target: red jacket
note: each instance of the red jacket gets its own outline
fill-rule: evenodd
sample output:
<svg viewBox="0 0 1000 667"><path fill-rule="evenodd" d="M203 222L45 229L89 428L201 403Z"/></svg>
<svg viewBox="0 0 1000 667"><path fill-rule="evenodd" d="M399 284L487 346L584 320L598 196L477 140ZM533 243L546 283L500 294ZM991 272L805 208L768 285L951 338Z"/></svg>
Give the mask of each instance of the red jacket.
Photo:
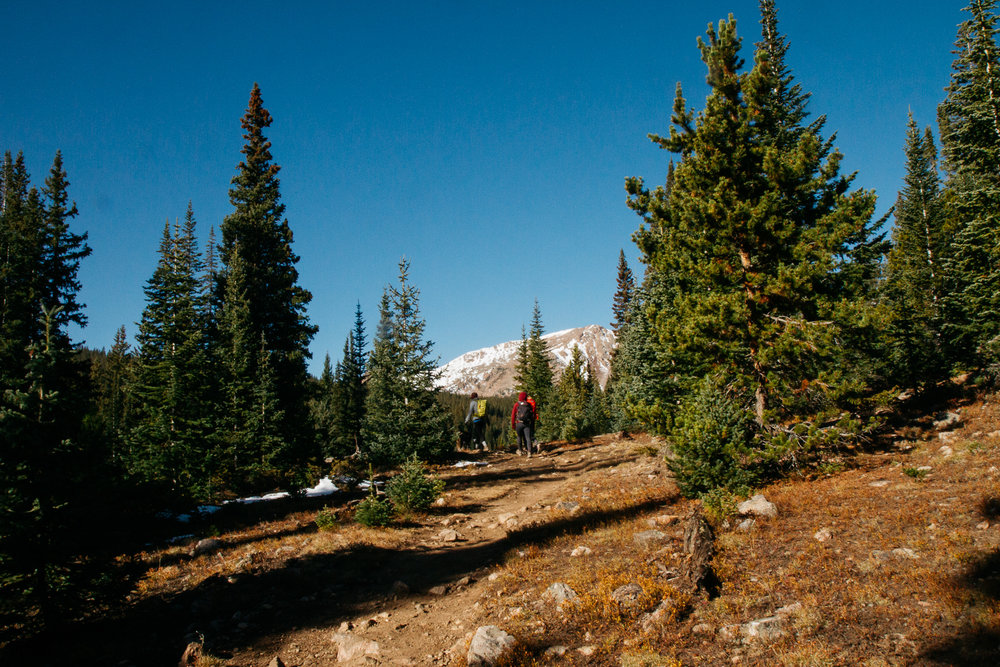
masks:
<svg viewBox="0 0 1000 667"><path fill-rule="evenodd" d="M512 411L511 418L511 424L513 429L516 429L517 419L517 414L518 406L520 402L519 401L514 404ZM531 406L532 410L533 421L537 421L537 409L535 401L532 399L525 401Z"/></svg>

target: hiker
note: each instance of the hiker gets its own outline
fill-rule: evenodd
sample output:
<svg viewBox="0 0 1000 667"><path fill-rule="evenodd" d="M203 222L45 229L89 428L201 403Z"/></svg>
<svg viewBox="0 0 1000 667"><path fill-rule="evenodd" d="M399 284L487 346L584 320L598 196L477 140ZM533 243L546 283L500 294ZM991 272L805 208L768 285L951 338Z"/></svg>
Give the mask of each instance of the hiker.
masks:
<svg viewBox="0 0 1000 667"><path fill-rule="evenodd" d="M470 434L472 442L472 449L477 450L482 449L488 452L489 448L486 442L485 436L486 422L486 400L478 398L477 392L472 392L470 402L465 419L466 426L471 422L472 426Z"/></svg>
<svg viewBox="0 0 1000 667"><path fill-rule="evenodd" d="M523 391L518 394L518 402L514 405L511 416L511 421L512 427L516 431L518 440L518 455L522 450L526 452L527 458L531 458L532 448L532 436L535 420L535 410L531 403L527 402L527 393Z"/></svg>

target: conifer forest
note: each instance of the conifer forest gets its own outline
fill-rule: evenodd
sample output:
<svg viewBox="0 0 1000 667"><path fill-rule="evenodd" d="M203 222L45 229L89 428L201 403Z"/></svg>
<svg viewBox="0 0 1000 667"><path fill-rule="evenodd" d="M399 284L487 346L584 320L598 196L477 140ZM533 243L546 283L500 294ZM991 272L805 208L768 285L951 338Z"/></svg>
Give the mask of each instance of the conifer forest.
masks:
<svg viewBox="0 0 1000 667"><path fill-rule="evenodd" d="M971 0L953 43L928 47L954 50L951 78L933 124L909 117L905 145L896 147L906 178L888 215L875 217L875 193L846 172L824 117L785 60L789 47L773 0L760 0L760 22L716 21L697 42L709 87L708 99L694 107L678 83L668 128L651 128L652 150L665 150L661 181L625 178L626 204L639 218L630 240L639 250L641 270L619 255L616 297L607 307L618 341L609 382L602 390L579 351L558 375L546 350L542 309L536 300L516 358L516 384L538 400L540 440L574 440L616 431L649 432L669 442L669 465L684 496L747 492L835 446L873 439L884 423L884 407L902 391L924 392L961 373L987 388L1000 382L1000 59L997 0ZM402 259L373 314L358 304L339 359L326 358L319 378L308 373L311 293L300 286L293 211L284 209L278 180L280 149L267 138L273 120L255 83L242 121L242 156L228 189L232 210L223 220L202 221L190 204L182 220L164 225L133 342L123 327L105 349L84 348L70 334L87 323L78 270L92 252L86 230L76 228L72 181L58 152L43 179L28 173L23 152L6 148L0 172L0 644L91 614L122 595L113 556L131 538L117 531L157 512L273 491L306 489L334 469L393 471L408 461L441 462L454 454L469 400L435 388L436 361L408 260ZM513 446L509 397L492 400L490 441Z"/></svg>

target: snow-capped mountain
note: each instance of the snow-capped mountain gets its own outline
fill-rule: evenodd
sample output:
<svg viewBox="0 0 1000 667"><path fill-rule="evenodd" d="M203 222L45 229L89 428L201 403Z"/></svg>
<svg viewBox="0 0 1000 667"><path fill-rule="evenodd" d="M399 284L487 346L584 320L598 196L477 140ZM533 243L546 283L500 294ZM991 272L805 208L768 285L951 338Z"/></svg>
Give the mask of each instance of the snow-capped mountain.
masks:
<svg viewBox="0 0 1000 667"><path fill-rule="evenodd" d="M515 392L514 379L519 339L490 347L468 352L438 368L441 375L436 385L447 391L459 394L467 394L474 391L487 396L498 396ZM574 345L578 346L584 358L589 361L600 384L604 386L610 372L610 362L615 343L615 333L598 325L582 327L555 332L542 336L548 347L553 369L557 378L569 363Z"/></svg>

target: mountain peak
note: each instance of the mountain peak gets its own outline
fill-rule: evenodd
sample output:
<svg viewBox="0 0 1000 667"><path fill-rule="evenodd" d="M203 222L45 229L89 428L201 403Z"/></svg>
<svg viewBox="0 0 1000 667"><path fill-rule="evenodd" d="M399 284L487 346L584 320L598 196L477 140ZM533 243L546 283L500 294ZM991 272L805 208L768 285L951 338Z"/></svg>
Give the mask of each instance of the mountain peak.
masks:
<svg viewBox="0 0 1000 667"><path fill-rule="evenodd" d="M512 394L516 390L514 379L518 348L520 339L468 352L439 367L440 377L436 385L446 391L458 394L466 394L475 391L483 395L492 396ZM548 347L554 373L557 378L569 363L574 345L578 346L584 358L589 361L601 386L605 385L609 374L611 357L616 341L614 332L599 325L592 325L559 331L542 336Z"/></svg>

